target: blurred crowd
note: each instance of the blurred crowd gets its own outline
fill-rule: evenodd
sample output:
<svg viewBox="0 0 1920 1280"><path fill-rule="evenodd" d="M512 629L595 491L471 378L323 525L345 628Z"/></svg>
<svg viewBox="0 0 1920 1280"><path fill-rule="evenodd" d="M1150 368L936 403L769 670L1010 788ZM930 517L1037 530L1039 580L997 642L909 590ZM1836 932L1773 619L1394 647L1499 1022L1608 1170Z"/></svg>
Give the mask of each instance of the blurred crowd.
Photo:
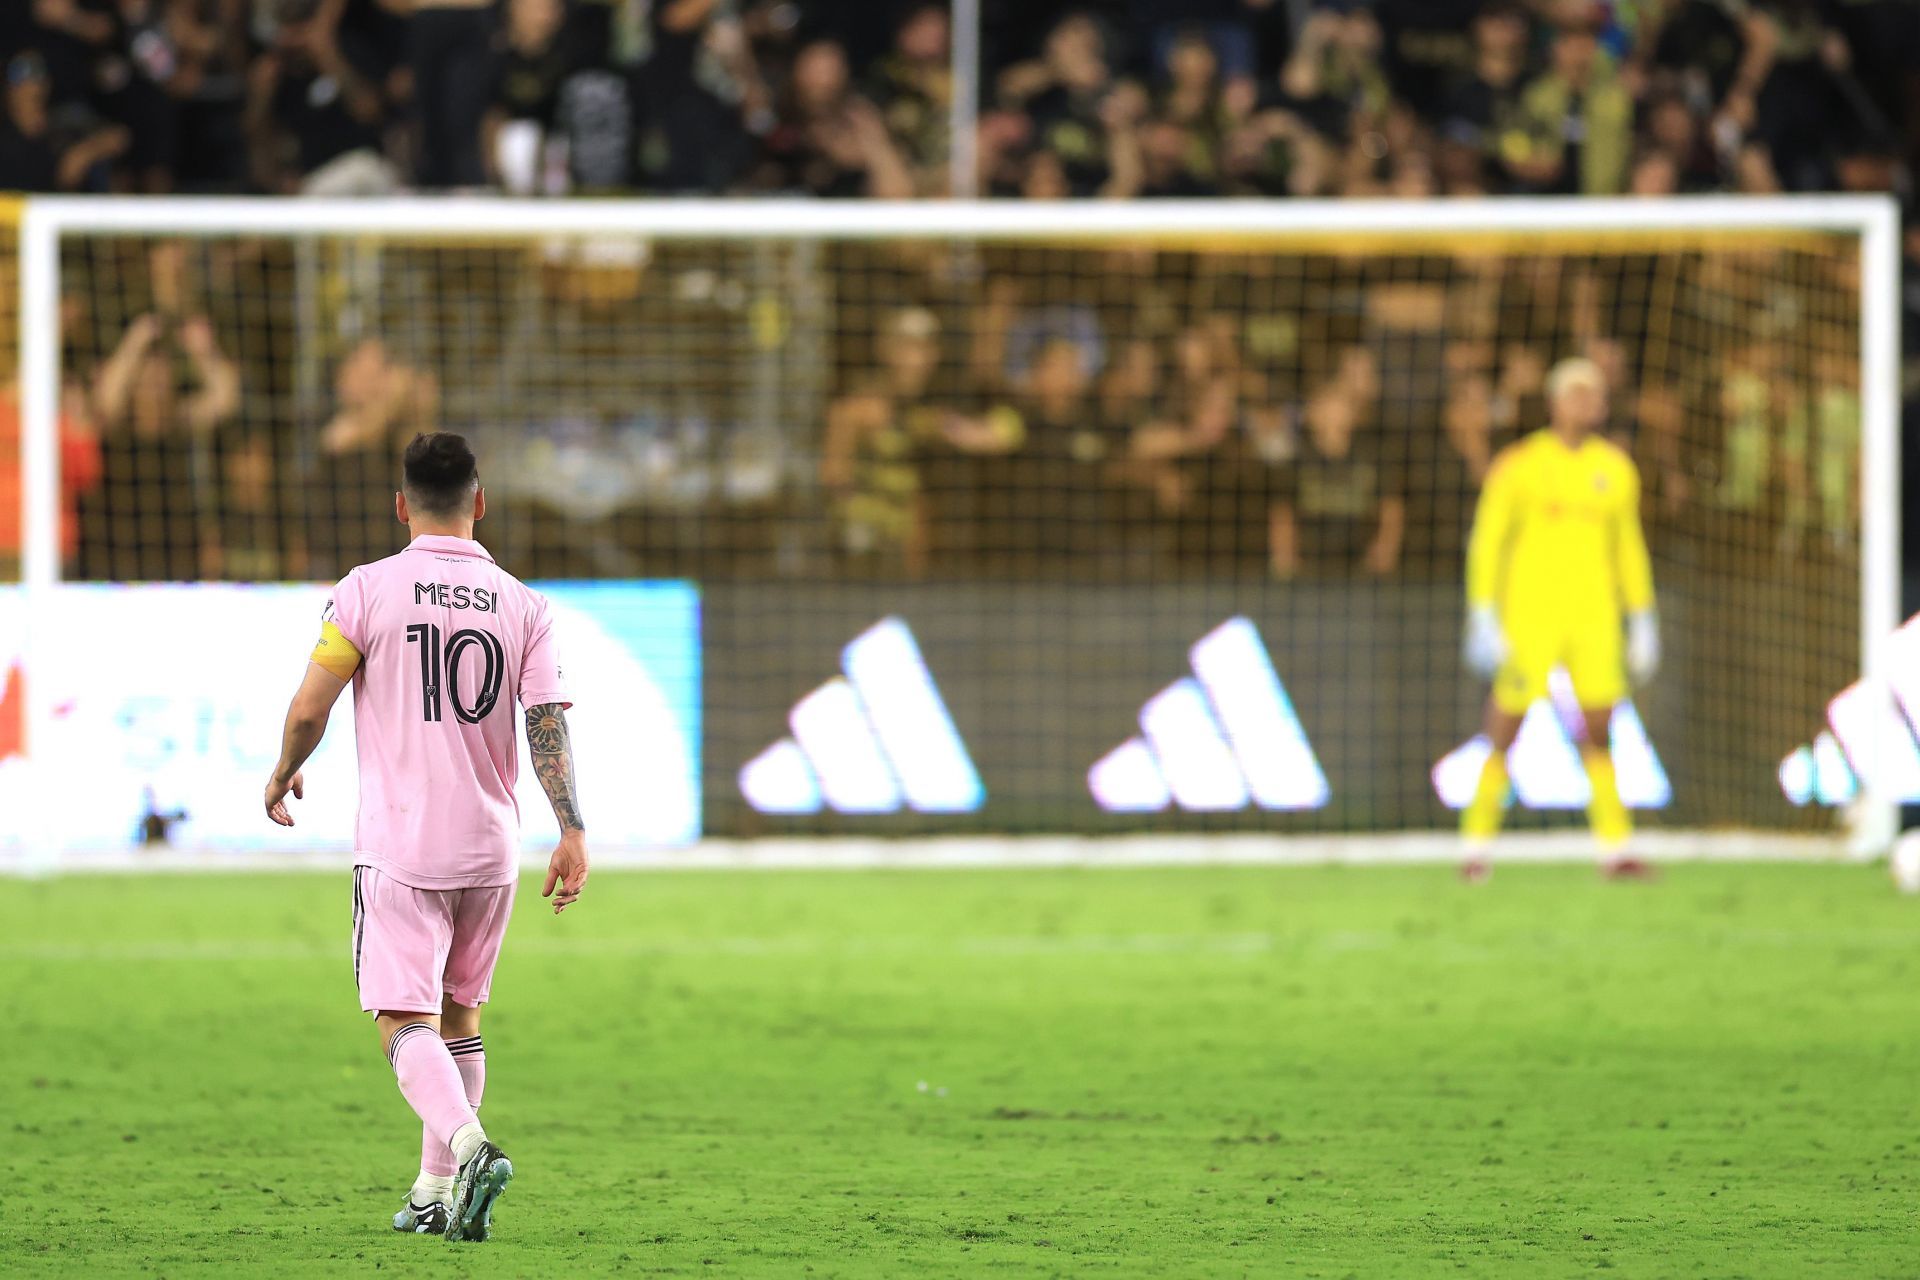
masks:
<svg viewBox="0 0 1920 1280"><path fill-rule="evenodd" d="M662 245L631 261L529 254L525 247L385 246L372 273L346 258L301 292L295 251L278 241L97 241L68 262L62 422L66 572L85 579L327 579L399 546L391 499L398 454L415 432L447 427L475 437L491 501L486 540L532 577L972 576L1147 581L1171 575L1458 582L1474 501L1496 451L1546 421L1543 380L1553 360L1576 354L1598 361L1613 388L1606 433L1637 459L1655 553L1700 562L1747 580L1803 571L1847 584L1859 534L1858 260L1819 243L1516 254L1389 250L1385 243L1304 254L1212 248L967 245L912 239L742 254L723 244ZM0 387L0 467L16 457L17 394ZM356 302L355 278L372 274L376 292Z"/></svg>
<svg viewBox="0 0 1920 1280"><path fill-rule="evenodd" d="M820 259L631 240L511 250L343 245L324 262L246 239L69 246L62 420L67 572L91 578L322 578L392 549L392 459L412 432L441 425L479 435L495 503L492 531L534 575L1039 572L1154 574L1185 566L1289 576L1455 575L1472 500L1494 449L1541 421L1540 379L1553 359L1587 354L1615 380L1613 435L1640 460L1657 546L1812 565L1846 554L1857 530L1857 283L1840 260L1790 248L1522 257L1418 253L1325 255L894 244L822 247ZM940 3L866 0L13 0L0 5L0 189L375 195L411 190L940 196L951 192L949 17ZM1920 108L1920 4L1912 0L983 0L976 187L995 197L1426 195L1909 189ZM1920 405L1920 288L1907 288L1907 402ZM0 386L0 473L14 465L18 396ZM11 576L17 518L0 509L0 577ZM1908 224L1907 278L1920 281L1920 225Z"/></svg>
<svg viewBox="0 0 1920 1280"><path fill-rule="evenodd" d="M376 195L407 189L503 189L519 193L781 193L902 198L950 193L951 32L945 6L926 0L8 0L0 9L6 105L0 125L0 189L135 192L199 191ZM1920 130L1920 5L1893 0L983 0L975 189L996 196L1398 195L1904 189Z"/></svg>
<svg viewBox="0 0 1920 1280"><path fill-rule="evenodd" d="M839 388L828 409L819 470L841 566L912 575L963 570L1143 579L1194 570L1287 578L1459 580L1474 503L1497 451L1546 422L1545 376L1554 359L1582 355L1600 365L1612 389L1605 434L1637 459L1655 547L1745 577L1847 563L1857 547L1861 406L1858 388L1857 269L1845 259L1778 249L1749 254L1379 254L1359 245L1334 258L1133 249L1048 251L1045 265L1015 250L988 251L979 287L943 290L939 268L901 275L871 341L843 340Z"/></svg>

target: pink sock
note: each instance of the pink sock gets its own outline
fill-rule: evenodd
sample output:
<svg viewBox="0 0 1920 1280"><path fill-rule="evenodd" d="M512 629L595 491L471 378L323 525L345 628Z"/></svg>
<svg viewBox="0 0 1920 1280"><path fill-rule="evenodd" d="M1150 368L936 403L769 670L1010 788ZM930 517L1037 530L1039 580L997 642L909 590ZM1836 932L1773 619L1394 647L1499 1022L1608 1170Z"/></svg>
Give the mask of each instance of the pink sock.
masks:
<svg viewBox="0 0 1920 1280"><path fill-rule="evenodd" d="M462 1075L436 1030L426 1023L412 1023L402 1027L391 1040L388 1051L403 1096L420 1117L427 1132L446 1146L461 1127L478 1121L468 1100Z"/></svg>
<svg viewBox="0 0 1920 1280"><path fill-rule="evenodd" d="M476 1113L481 1106L485 1080L485 1058L481 1036L475 1036L445 1041L446 1046L460 1074L468 1103ZM433 1134L432 1130L423 1126L421 1169L423 1173L435 1176L452 1176L458 1171L450 1148Z"/></svg>

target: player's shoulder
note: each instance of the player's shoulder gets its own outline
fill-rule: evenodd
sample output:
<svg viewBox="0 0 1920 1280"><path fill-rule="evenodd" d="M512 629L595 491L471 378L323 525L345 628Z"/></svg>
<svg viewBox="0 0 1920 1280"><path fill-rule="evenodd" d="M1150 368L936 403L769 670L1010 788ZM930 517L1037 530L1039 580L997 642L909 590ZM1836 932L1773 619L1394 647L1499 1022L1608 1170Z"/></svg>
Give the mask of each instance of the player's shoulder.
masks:
<svg viewBox="0 0 1920 1280"><path fill-rule="evenodd" d="M510 604L530 617L548 612L550 608L548 597L541 591L523 581L509 571L495 564L490 567L504 604Z"/></svg>
<svg viewBox="0 0 1920 1280"><path fill-rule="evenodd" d="M406 553L401 551L379 559L365 562L351 569L342 581L352 581L364 585L377 583L388 577L406 572L405 566L407 562Z"/></svg>
<svg viewBox="0 0 1920 1280"><path fill-rule="evenodd" d="M1536 431L1506 445L1496 451L1489 465L1487 477L1488 482L1501 478L1507 478L1524 468L1529 459L1534 456L1543 433Z"/></svg>
<svg viewBox="0 0 1920 1280"><path fill-rule="evenodd" d="M367 582L366 565L357 565L347 570L345 574L335 582L329 594L326 604L326 616L331 619L339 604L355 599L363 592Z"/></svg>

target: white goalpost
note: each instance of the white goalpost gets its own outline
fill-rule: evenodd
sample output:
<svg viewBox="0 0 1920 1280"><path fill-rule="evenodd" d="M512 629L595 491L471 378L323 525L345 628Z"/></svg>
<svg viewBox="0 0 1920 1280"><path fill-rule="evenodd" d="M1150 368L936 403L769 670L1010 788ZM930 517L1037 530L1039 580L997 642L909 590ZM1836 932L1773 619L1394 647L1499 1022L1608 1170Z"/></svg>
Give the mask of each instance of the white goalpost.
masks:
<svg viewBox="0 0 1920 1280"><path fill-rule="evenodd" d="M0 871L36 866L288 866L287 856L219 834L207 806L252 803L232 790L193 790L184 851L145 853L61 829L87 797L81 734L117 732L131 712L90 704L70 656L76 627L124 624L130 641L156 618L242 618L252 599L78 584L183 575L122 567L112 540L162 536L145 487L114 488L108 422L108 483L77 497L63 479L63 419L143 309L211 318L244 400L182 450L179 476L227 495L260 470L300 515L241 554L227 507L202 515L187 558L229 583L333 580L345 555L320 428L348 414L352 359L379 360L394 404L381 441L418 424L481 432L521 577L686 585L685 596L577 594L598 661L684 738L670 750L605 736L605 753L677 779L671 800L582 781L588 807L681 805L679 826L615 828L608 861L639 866L932 866L1444 860L1454 855L1437 748L1474 732L1456 652L1454 563L1458 496L1439 422L1471 438L1475 405L1517 432L1536 401L1530 366L1575 350L1613 353L1621 371L1621 430L1634 440L1676 594L1672 706L1645 708L1659 786L1641 846L1655 857L1876 857L1895 836L1914 736L1900 697L1899 222L1890 198L1827 196L1648 200L1003 202L30 199L18 220L22 550L16 609L24 759L0 768ZM1203 761L1221 698L1186 648L1228 616L1255 623L1256 671L1325 766L1333 802L1316 810L1236 789L1216 805L1188 797L1143 703L1170 680L1200 701L1191 760ZM905 759L877 698L939 711L985 798L950 811L838 796L803 702L829 685L861 724L831 728L843 760L871 748L882 783L940 763ZM268 718L218 703L212 673L167 715L199 744L169 756L161 791ZM1101 751L1133 733L1163 768L1116 801L1085 782ZM1347 439L1370 440L1364 512L1315 516L1315 484L1345 483ZM1315 564L1316 547L1358 529L1379 556L1390 507L1402 525L1391 569ZM128 265L171 241L220 251L179 273L190 307ZM1590 857L1579 834L1523 822L1504 847L1521 860ZM904 618L907 653L864 671L853 638L882 616ZM129 643L116 678L172 695L177 672ZM775 801L741 781L764 754L793 771ZM1210 437L1187 421L1215 390L1234 407ZM198 389L206 364L183 344L164 377ZM244 651L280 638L272 622L257 635L175 638ZM689 693L649 682L690 652ZM293 680L301 653L246 654ZM1217 767L1252 773L1236 730ZM1159 430L1181 440L1163 456L1131 447ZM1787 785L1816 759L1842 781ZM1015 621L1037 608L1061 615L1026 635ZM1575 808L1545 780L1537 810ZM1052 402L1074 405L1043 449ZM307 600L290 592L272 607L297 620Z"/></svg>

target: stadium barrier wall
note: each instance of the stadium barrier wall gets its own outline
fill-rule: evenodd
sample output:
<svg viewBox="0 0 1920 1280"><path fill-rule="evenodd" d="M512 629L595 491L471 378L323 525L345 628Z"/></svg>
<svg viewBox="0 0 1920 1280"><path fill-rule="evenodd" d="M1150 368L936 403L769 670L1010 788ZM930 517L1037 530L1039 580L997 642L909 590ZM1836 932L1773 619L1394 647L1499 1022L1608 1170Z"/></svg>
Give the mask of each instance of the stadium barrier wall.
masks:
<svg viewBox="0 0 1920 1280"><path fill-rule="evenodd" d="M41 802L56 818L44 832L12 820L0 824L0 858L27 861L62 852L181 848L224 854L254 850L351 849L357 790L351 698L340 700L321 748L305 768L307 797L295 804L297 828L283 833L266 826L259 793L277 757L284 709L316 635L330 588L319 585L159 585L63 584L34 605L66 641L32 666L23 659L26 604L18 588L0 588L0 815L16 818ZM698 593L684 582L538 583L553 602L579 704L571 716L583 793L604 797L594 820L595 836L611 849L684 846L700 836L700 673ZM517 794L531 846L553 839L553 820L516 725L522 764ZM28 768L20 730L27 689L36 685L53 708L52 723L35 739L36 768ZM181 638L161 645L159 662L132 660L125 650L128 636Z"/></svg>
<svg viewBox="0 0 1920 1280"><path fill-rule="evenodd" d="M1448 845L1447 760L1470 746L1481 694L1457 668L1458 590L1442 583L1270 585L1256 580L1125 586L1027 583L546 583L564 632L583 787L597 843L609 850L683 850L704 837L787 845L790 837L1078 837L1135 834L1164 841L1170 857L1192 836L1313 837L1402 830ZM49 776L58 829L31 842L22 826L0 827L0 861L27 862L54 851L207 850L218 854L350 849L355 790L350 701L343 701L325 744L307 769L308 793L292 833L265 826L257 792L277 750L280 714L327 596L324 585L66 585L49 597L64 644L45 668L25 667L23 593L0 587L0 811L21 814ZM1698 713L1699 664L1741 661L1760 678L1839 691L1852 673L1797 671L1801 650L1760 637L1741 655L1693 640L1719 609L1710 584L1676 571L1663 582L1673 645L1642 722L1631 708L1615 729L1623 785L1652 828L1760 828L1816 841L1833 827L1833 807L1783 793L1780 762L1797 747L1772 726ZM1576 827L1583 775L1552 707L1520 746L1521 832ZM42 683L56 714L38 774L26 767L19 726L28 683ZM164 675L122 653L124 634L198 636L171 651ZM553 835L545 801L525 769L519 794L532 852ZM1452 704L1452 731L1413 730L1395 708ZM1822 707L1810 706L1799 743L1822 733ZM1700 796L1741 796L1737 810L1709 809ZM1409 644L1430 661L1408 666Z"/></svg>

